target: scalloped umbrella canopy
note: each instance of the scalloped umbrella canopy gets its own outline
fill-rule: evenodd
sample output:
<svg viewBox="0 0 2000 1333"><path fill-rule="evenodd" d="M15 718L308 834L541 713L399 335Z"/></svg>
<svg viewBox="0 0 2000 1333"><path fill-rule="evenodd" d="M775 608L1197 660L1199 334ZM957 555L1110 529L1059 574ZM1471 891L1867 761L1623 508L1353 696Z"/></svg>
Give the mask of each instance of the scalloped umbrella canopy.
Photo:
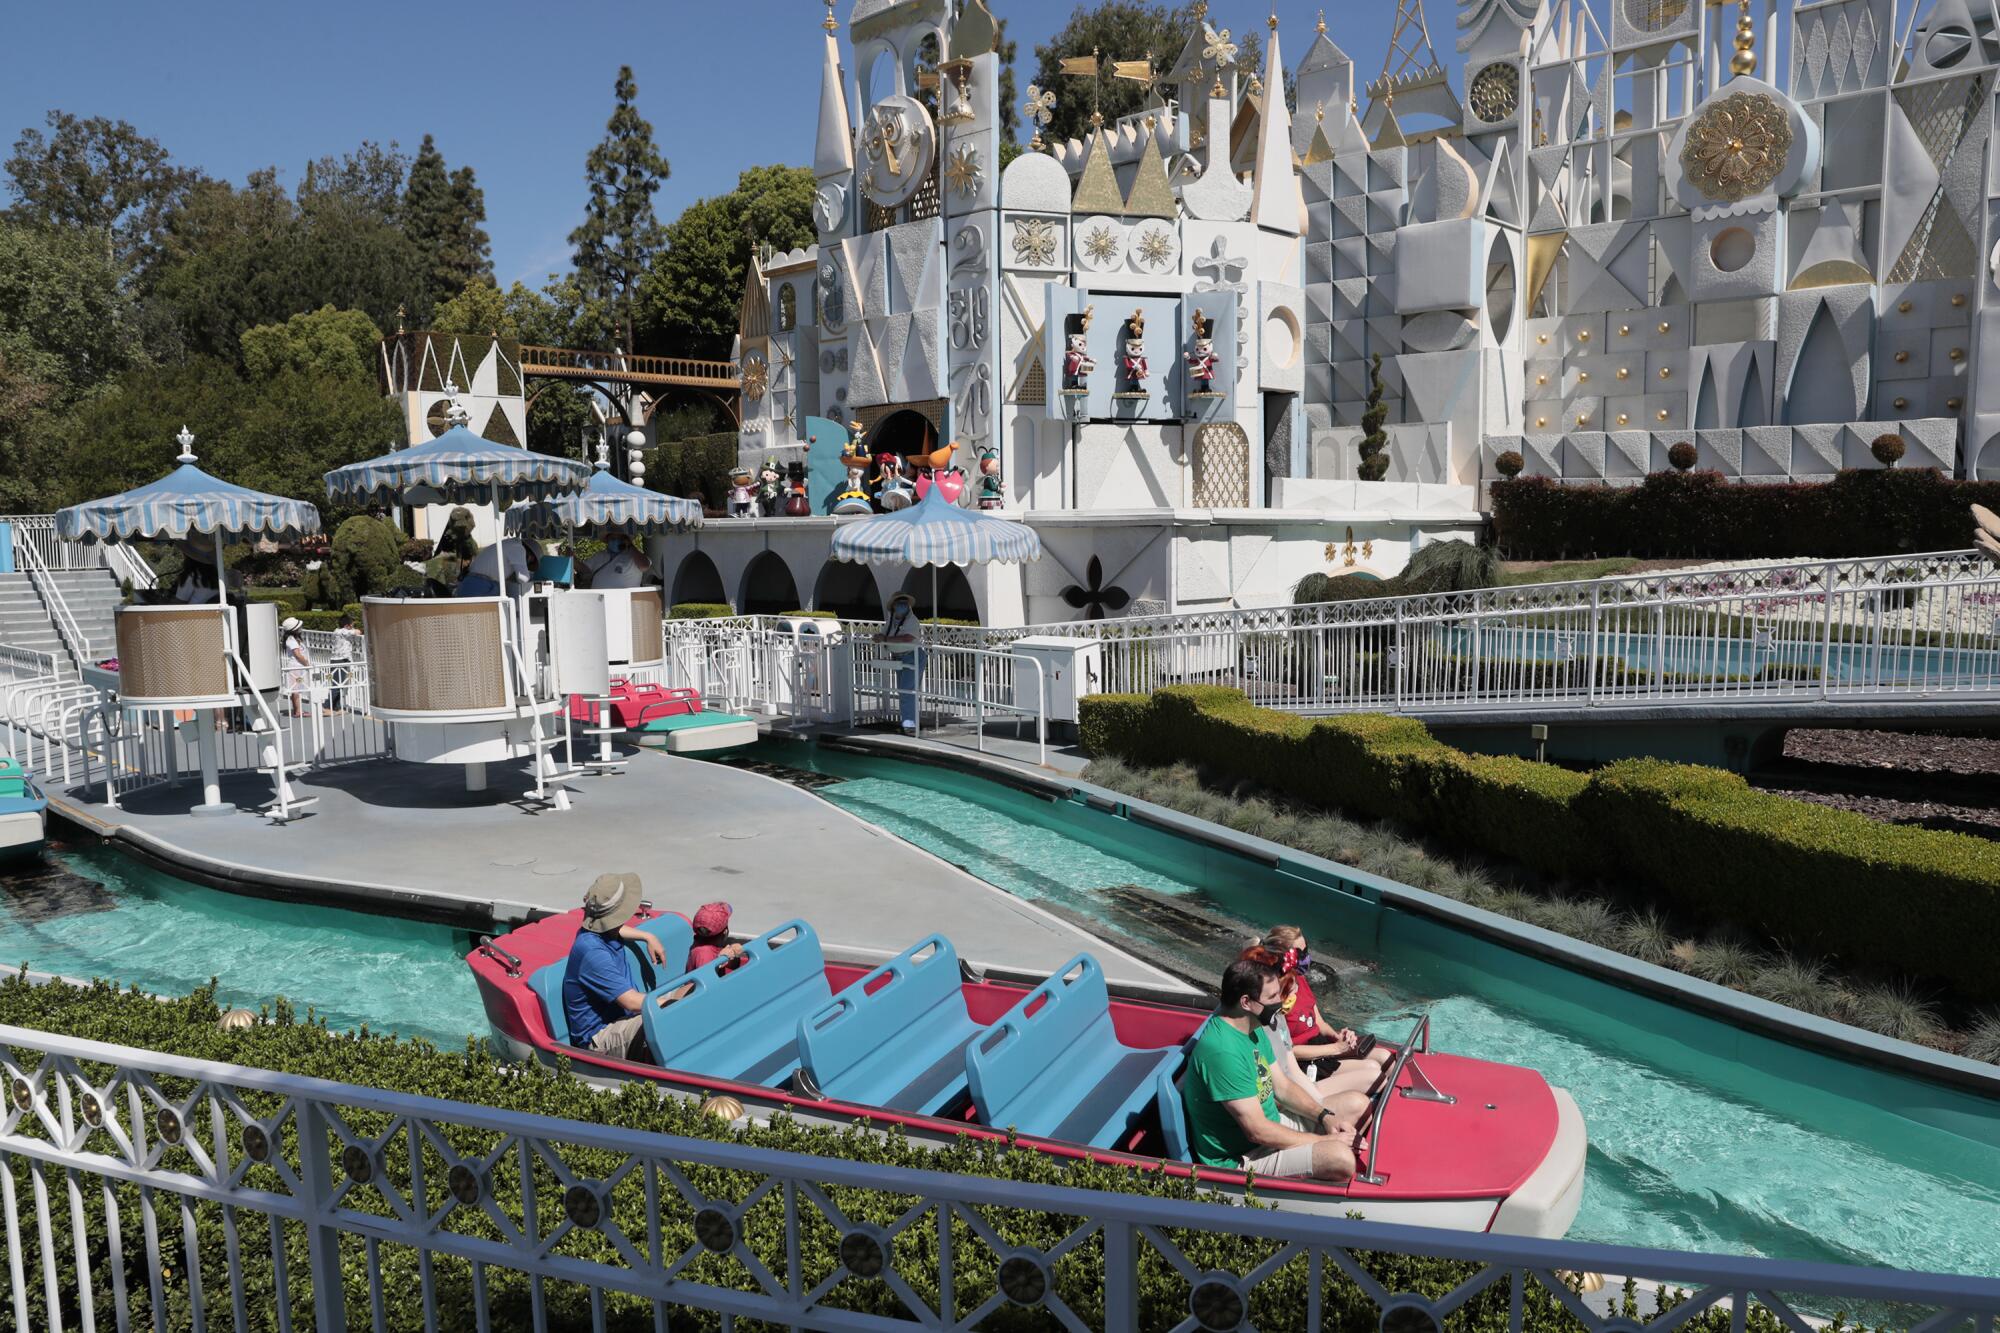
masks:
<svg viewBox="0 0 2000 1333"><path fill-rule="evenodd" d="M324 478L331 498L353 504L407 504L405 493L419 486L427 487L438 497L428 503L482 503L501 500L538 500L579 490L587 483L591 468L577 460L538 454L521 447L492 443L460 424L427 442L328 472Z"/></svg>
<svg viewBox="0 0 2000 1333"><path fill-rule="evenodd" d="M57 511L53 522L59 538L86 543L140 539L183 539L193 536L268 536L275 540L291 540L321 530L320 514L312 503L260 492L219 480L199 468L192 452L182 452L176 470L147 485ZM184 451L193 438L183 436Z"/></svg>
<svg viewBox="0 0 2000 1333"><path fill-rule="evenodd" d="M845 525L834 536L830 553L834 559L871 564L948 565L1025 562L1040 558L1041 544L1037 534L1025 525L964 508L945 499L941 489L933 488L920 503L902 510Z"/></svg>
<svg viewBox="0 0 2000 1333"><path fill-rule="evenodd" d="M703 526L702 506L696 501L666 495L613 477L606 464L599 463L583 490L511 509L506 514L506 532L512 536L554 537L573 530L615 532L628 536L694 529Z"/></svg>

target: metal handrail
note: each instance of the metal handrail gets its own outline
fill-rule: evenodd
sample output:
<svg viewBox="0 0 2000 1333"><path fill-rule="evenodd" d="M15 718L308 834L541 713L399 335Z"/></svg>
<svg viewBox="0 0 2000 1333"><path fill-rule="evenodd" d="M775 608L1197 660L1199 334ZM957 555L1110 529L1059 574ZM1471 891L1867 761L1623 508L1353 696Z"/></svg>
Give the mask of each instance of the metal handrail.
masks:
<svg viewBox="0 0 2000 1333"><path fill-rule="evenodd" d="M1366 1173L1357 1173L1355 1180L1375 1187L1385 1183L1389 1177L1376 1171L1375 1166L1379 1159L1389 1108L1393 1104L1395 1090L1406 1065L1415 1068L1411 1063L1415 1052L1428 1050L1430 1012L1426 1011L1419 1016L1398 1053L1395 1061L1385 1075L1370 1116L1366 1117L1370 1144ZM1455 1100L1440 1094L1431 1085L1432 1099ZM1423 1081L1430 1087L1428 1078Z"/></svg>
<svg viewBox="0 0 2000 1333"><path fill-rule="evenodd" d="M60 590L32 543L18 544L17 549L24 557L30 580L41 597L59 636L63 641L73 661L79 670L92 660L91 645L72 615Z"/></svg>
<svg viewBox="0 0 2000 1333"><path fill-rule="evenodd" d="M8 1236L39 1234L45 1260L64 1227L61 1183L134 1187L142 1219L128 1252L100 1242L106 1224L72 1204L78 1290L89 1292L106 1253L155 1284L182 1265L182 1238L156 1222L156 1208L219 1205L233 1258L212 1283L179 1283L190 1327L227 1299L241 1308L262 1229L236 1231L235 1215L270 1218L272 1262L282 1274L289 1245L302 1246L317 1329L349 1327L342 1256L386 1244L415 1255L410 1325L434 1322L447 1289L432 1275L438 1259L527 1277L525 1322L548 1323L544 1283L588 1291L593 1310L606 1293L635 1293L661 1304L779 1326L886 1330L912 1327L908 1317L853 1313L831 1280L809 1288L798 1267L838 1193L988 1229L981 1219L1003 1209L1063 1222L1070 1234L1053 1248L1010 1255L1069 1326L1079 1326L1048 1276L1062 1253L1102 1305L1101 1327L1140 1327L1140 1261L1150 1248L1187 1276L1195 1307L1247 1309L1268 1278L1309 1266L1303 1323L1320 1324L1320 1274L1350 1286L1379 1322L1412 1305L1433 1323L1494 1280L1516 1284L1507 1330L1524 1329L1522 1287L1540 1284L1590 1333L1632 1326L1584 1305L1558 1272L1610 1272L1691 1292L1669 1324L1731 1301L1737 1327L1756 1304L1792 1329L1808 1327L1788 1302L1803 1293L1824 1309L1888 1302L1908 1311L1903 1327L1986 1329L2000 1310L2000 1279L1453 1231L1277 1209L958 1174L594 1124L179 1056L0 1025L0 1066L11 1097L0 1149L33 1188L7 1188L0 1203ZM964 1309L999 1307L1002 1279L954 1265L951 1249L883 1244L879 1229L854 1225L850 1233L875 1240L889 1280L918 1277L964 1296ZM1452 1293L1423 1298L1376 1280L1355 1257L1363 1252L1440 1258L1477 1269ZM667 1246L621 1229L606 1203L618 1181L647 1191L649 1215L703 1207L703 1236ZM1251 1273L1205 1272L1191 1264L1180 1235L1253 1237L1281 1259ZM696 1173L758 1180L753 1196L783 1201L753 1249L731 1194L712 1201L689 1180ZM489 1236L440 1223L453 1208L512 1217L515 1200L530 1219L539 1205L548 1225L504 1226ZM777 1274L744 1288L692 1264L718 1238L717 1250ZM499 1141L519 1155L521 1183L504 1186L459 1145ZM554 1242L585 1211L611 1243L598 1258ZM386 1264L350 1268L382 1321ZM364 1170L394 1207L359 1207L349 1193ZM123 1282L115 1282L100 1324L127 1325ZM12 1288L20 1302L29 1277L17 1245L10 1251ZM920 1318L923 1326L969 1327L975 1320ZM392 1126L378 1141L358 1131L375 1121ZM289 1116L298 1133L283 1132L263 1115Z"/></svg>

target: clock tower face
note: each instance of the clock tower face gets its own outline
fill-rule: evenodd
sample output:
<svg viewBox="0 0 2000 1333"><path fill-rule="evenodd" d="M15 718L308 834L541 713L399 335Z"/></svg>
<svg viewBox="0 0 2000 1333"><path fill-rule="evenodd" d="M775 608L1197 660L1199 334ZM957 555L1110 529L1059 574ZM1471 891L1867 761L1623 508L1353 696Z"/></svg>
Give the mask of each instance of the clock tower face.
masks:
<svg viewBox="0 0 2000 1333"><path fill-rule="evenodd" d="M829 180L820 183L817 189L814 207L815 221L820 232L826 234L837 232L846 218L846 186L837 181Z"/></svg>
<svg viewBox="0 0 2000 1333"><path fill-rule="evenodd" d="M910 201L932 169L936 143L936 130L925 106L904 94L894 94L877 103L864 116L860 130L862 157L859 184L871 202L882 208L894 208Z"/></svg>

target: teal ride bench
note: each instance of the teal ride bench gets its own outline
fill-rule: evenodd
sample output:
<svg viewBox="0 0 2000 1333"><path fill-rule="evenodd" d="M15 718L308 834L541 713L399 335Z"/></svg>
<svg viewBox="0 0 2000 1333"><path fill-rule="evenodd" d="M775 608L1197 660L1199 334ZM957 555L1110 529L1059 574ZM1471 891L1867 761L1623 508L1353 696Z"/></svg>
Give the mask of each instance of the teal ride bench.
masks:
<svg viewBox="0 0 2000 1333"><path fill-rule="evenodd" d="M796 919L745 943L742 965L726 970L727 959L719 959L664 983L646 997L642 1025L654 1061L662 1067L770 1087L781 1086L799 1067L799 1018L822 1007L831 997L819 938L809 923ZM657 1000L687 985L691 993L662 1007Z"/></svg>
<svg viewBox="0 0 2000 1333"><path fill-rule="evenodd" d="M967 1050L967 1072L972 1101L982 1123L997 1129L1013 1127L1020 1133L1105 1148L1121 1147L1156 1096L1159 1071L1178 1067L1182 1048L1138 1049L1122 1045L1114 1031L1104 973L1092 956L1082 953L1027 995L1000 1020L976 1038Z"/></svg>
<svg viewBox="0 0 2000 1333"><path fill-rule="evenodd" d="M1179 1062L1158 1070L1155 1075L1154 1099L1162 1132L1162 1156L1170 1160L1192 1163L1191 1130L1187 1120L1184 1100L1178 1079L1183 1067Z"/></svg>
<svg viewBox="0 0 2000 1333"><path fill-rule="evenodd" d="M566 956L536 970L529 977L530 988L540 999L545 1018L557 1042L566 1046L571 1042L561 993L568 965ZM684 966L693 938L691 925L685 917L664 912L642 923L642 927L657 938L668 961L666 966L678 970ZM642 945L628 942L626 948L626 966L634 988L643 994L657 985L657 973Z"/></svg>
<svg viewBox="0 0 2000 1333"><path fill-rule="evenodd" d="M967 1012L958 955L946 937L935 933L848 986L800 1022L798 1044L803 1072L821 1096L916 1114L936 1114L967 1093L966 1047L983 1028Z"/></svg>
<svg viewBox="0 0 2000 1333"><path fill-rule="evenodd" d="M697 753L754 744L759 738L758 726L755 718L724 712L705 711L698 713L656 717L639 724L633 732L643 742L649 739L667 751L676 754Z"/></svg>

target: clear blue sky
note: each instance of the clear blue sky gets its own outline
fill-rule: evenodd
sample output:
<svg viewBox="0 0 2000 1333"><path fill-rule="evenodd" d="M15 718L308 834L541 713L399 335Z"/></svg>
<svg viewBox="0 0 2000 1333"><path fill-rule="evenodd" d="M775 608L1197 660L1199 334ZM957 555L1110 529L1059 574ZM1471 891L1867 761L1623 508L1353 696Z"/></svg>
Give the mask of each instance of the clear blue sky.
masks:
<svg viewBox="0 0 2000 1333"><path fill-rule="evenodd" d="M618 64L634 65L644 113L673 169L657 205L667 219L693 200L729 189L746 165L811 160L819 77L821 0L595 0L590 3L442 0L307 5L288 0L192 0L182 4L81 2L18 7L0 49L0 146L54 109L126 120L163 143L178 160L239 183L253 168L275 164L293 185L309 158L348 151L364 139L396 140L409 152L430 132L453 167L471 163L485 192L496 277L531 281L568 266L567 235L581 218L584 155L602 135ZM1334 0L1326 5L1330 32L1367 79L1380 68L1395 9L1394 0ZM1016 79L1025 89L1036 46L1063 24L1077 0L988 0L1020 45ZM1319 0L1277 0L1286 64L1295 67L1311 40ZM1212 0L1211 22L1238 30L1264 26L1269 0ZM1455 67L1452 0L1428 0L1432 34L1447 65ZM840 0L843 22L853 0Z"/></svg>

